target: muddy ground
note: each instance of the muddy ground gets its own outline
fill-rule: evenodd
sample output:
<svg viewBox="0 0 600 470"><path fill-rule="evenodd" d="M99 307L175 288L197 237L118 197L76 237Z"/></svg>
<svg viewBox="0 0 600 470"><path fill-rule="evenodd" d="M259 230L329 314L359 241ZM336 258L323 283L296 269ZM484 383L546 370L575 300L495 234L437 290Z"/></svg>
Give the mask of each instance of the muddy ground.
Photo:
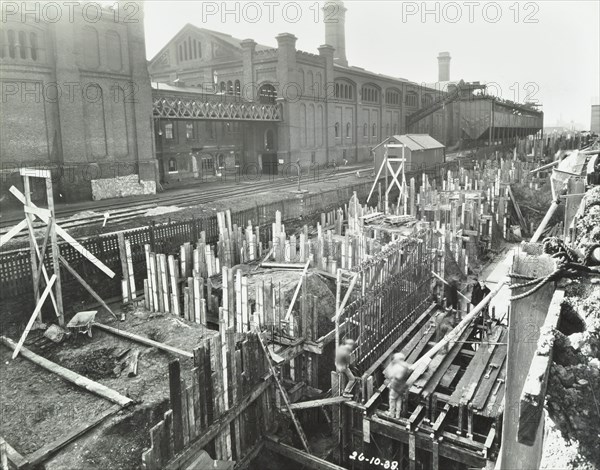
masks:
<svg viewBox="0 0 600 470"><path fill-rule="evenodd" d="M47 468L66 469L95 469L100 468L123 469L140 468L142 451L149 446L149 428L157 423L168 408L169 389L168 378L168 363L174 359L180 359L182 375L189 385L192 360L178 356L94 329L91 337L80 334L60 344L54 344L43 349L32 346L32 350L46 358L132 398L135 404L108 420L97 430L93 431L66 448L48 463ZM63 380L21 357L12 362L9 349L0 346L1 359L0 372L2 376L0 391L2 407L1 435L19 452L26 455L63 435L77 425L86 423L113 404ZM108 313L100 313L97 320L115 327L191 352L205 335L215 333L198 325L166 315L150 314L139 307L127 313L126 322L114 321ZM128 377L117 357L128 349L140 351L137 377Z"/></svg>

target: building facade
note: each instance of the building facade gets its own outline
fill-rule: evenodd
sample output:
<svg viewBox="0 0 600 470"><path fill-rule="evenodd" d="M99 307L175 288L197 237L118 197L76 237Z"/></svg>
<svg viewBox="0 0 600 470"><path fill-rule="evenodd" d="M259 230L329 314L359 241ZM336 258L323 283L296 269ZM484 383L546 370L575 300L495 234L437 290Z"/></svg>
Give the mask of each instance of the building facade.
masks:
<svg viewBox="0 0 600 470"><path fill-rule="evenodd" d="M122 195L154 192L156 170L152 136L152 107L150 83L146 61L142 3L129 2L129 12L74 2L69 12L63 11L57 17L39 1L22 11L3 11L4 22L0 31L0 78L2 90L2 111L0 115L0 152L2 164L3 191L12 184L20 184L17 168L24 166L52 167L57 200L73 201Z"/></svg>
<svg viewBox="0 0 600 470"><path fill-rule="evenodd" d="M404 79L386 76L348 65L345 53L344 23L346 10L342 2L329 2L337 5L335 10L336 20L325 23L327 45L320 46L317 54L296 50L296 36L287 33L277 36L277 48L257 44L254 40L241 40L225 34L201 28L188 24L149 62L149 71L153 81L165 83L178 83L210 93L228 94L249 102L281 104L283 116L276 128L276 146L277 160L286 164L300 162L303 166L311 164L325 164L345 159L352 163L372 159L372 148L386 137L404 132L406 116L438 99L439 91ZM444 139L444 115L441 109L419 122L412 132L429 134L440 141ZM260 149L244 149L242 156L243 164L252 164L263 158ZM260 143L264 140L258 131L253 140Z"/></svg>

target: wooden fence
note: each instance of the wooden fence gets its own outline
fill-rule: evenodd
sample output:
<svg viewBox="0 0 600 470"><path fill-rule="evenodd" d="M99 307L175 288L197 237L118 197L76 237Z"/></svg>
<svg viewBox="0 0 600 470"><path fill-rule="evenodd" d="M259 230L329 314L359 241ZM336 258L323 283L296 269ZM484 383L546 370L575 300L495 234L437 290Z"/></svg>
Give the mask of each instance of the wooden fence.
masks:
<svg viewBox="0 0 600 470"><path fill-rule="evenodd" d="M260 226L260 241L266 245L272 238L272 225L277 211L281 212L283 220L291 220L313 216L318 213L336 208L348 201L354 191L364 198L370 189L372 181L325 192L308 194L301 198L290 199L231 213L232 223L245 228L251 220L254 226ZM217 243L219 236L217 215L209 217L161 224L154 224L121 232L130 242L135 279L144 279L146 270L144 245L149 244L154 253L175 254L185 242L197 242L202 231L206 233L206 243ZM121 292L120 279L124 278L121 266L117 232L79 240L82 245L116 273L115 278L108 282L105 277L99 276L96 268L89 263L83 262L84 258L67 243L60 244L61 254L102 297L109 298L119 296ZM24 248L0 253L0 300L19 298L18 308L26 309L33 304L33 288L29 248ZM90 297L67 272L61 272L64 293L67 298L66 305L78 304ZM45 264L50 276L52 272L51 255L47 252ZM135 289L142 290L141 280L139 285Z"/></svg>

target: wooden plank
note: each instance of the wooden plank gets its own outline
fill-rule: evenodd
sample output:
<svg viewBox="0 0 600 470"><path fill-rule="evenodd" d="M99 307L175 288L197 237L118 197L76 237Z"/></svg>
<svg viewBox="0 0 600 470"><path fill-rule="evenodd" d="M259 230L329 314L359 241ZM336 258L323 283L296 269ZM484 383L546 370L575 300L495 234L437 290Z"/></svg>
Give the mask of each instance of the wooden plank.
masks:
<svg viewBox="0 0 600 470"><path fill-rule="evenodd" d="M1 437L0 438L0 443L4 449L4 454L8 461L8 463L12 464L11 468L16 467L17 469L24 468L29 465L29 461L15 450L12 446ZM8 470L8 467L5 469Z"/></svg>
<svg viewBox="0 0 600 470"><path fill-rule="evenodd" d="M101 384L91 380L59 365L44 358L36 354L22 346L20 353L22 356L41 367L54 373L64 379L93 393L109 400L123 407L128 406L134 402L130 398L126 397L115 391ZM15 349L16 345L12 340L4 336L0 336L0 342L10 349Z"/></svg>
<svg viewBox="0 0 600 470"><path fill-rule="evenodd" d="M71 430L57 439L43 446L27 456L30 465L34 467L41 464L51 456L70 443L74 441L97 426L107 418L115 414L121 409L121 405L114 405L99 414L94 416L91 422L80 425Z"/></svg>
<svg viewBox="0 0 600 470"><path fill-rule="evenodd" d="M169 377L170 403L173 414L173 433L174 453L177 454L182 451L184 445L183 428L183 418L182 397L181 388L180 365L179 360L174 360L169 363Z"/></svg>
<svg viewBox="0 0 600 470"><path fill-rule="evenodd" d="M94 326L104 331L111 333L115 335L124 337L134 341L166 351L176 355L182 356L188 358L193 358L193 353L176 348L129 332L121 329L117 329L94 321Z"/></svg>
<svg viewBox="0 0 600 470"><path fill-rule="evenodd" d="M352 399L350 397L338 396L333 397L296 403L290 404L290 409L294 410L301 409L308 409L316 407L329 406L334 405L338 405L344 402L350 401Z"/></svg>
<svg viewBox="0 0 600 470"><path fill-rule="evenodd" d="M16 235L22 231L23 229L27 228L27 221L24 219L16 225L11 228L8 232L1 236L0 237L0 246L4 245L6 243Z"/></svg>
<svg viewBox="0 0 600 470"><path fill-rule="evenodd" d="M289 321L294 306L298 295L303 284L305 282L306 274L310 264L310 261L307 261L302 272L292 298L289 305L288 310L285 317L285 321Z"/></svg>
<svg viewBox="0 0 600 470"><path fill-rule="evenodd" d="M51 291L53 285L56 279L56 275L53 274L45 289L40 297L34 310L18 343L14 348L12 359L16 358L26 339L34 323L36 318L40 312L46 298Z"/></svg>

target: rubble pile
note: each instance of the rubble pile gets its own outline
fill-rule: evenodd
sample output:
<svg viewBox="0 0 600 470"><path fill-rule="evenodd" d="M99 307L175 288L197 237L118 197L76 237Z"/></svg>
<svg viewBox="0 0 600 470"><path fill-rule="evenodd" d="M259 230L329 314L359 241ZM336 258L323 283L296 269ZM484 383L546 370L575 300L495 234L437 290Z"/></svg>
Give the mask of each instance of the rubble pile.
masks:
<svg viewBox="0 0 600 470"><path fill-rule="evenodd" d="M579 448L578 454L569 461L570 468L579 469L600 468L600 397L600 284L592 277L577 279L565 287L565 296L561 309L561 317L556 337L552 365L548 383L547 406L550 418L566 440ZM600 186L588 191L585 197L585 211L577 223L577 237L575 248L584 254L600 242Z"/></svg>

